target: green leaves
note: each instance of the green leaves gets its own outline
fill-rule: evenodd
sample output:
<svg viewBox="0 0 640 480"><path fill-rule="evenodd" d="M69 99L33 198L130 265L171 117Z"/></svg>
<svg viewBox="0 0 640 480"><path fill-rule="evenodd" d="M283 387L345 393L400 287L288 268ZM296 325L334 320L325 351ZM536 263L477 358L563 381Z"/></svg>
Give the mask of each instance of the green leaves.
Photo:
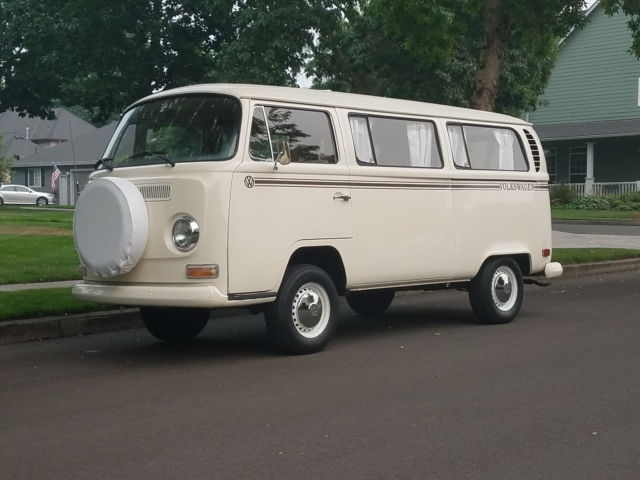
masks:
<svg viewBox="0 0 640 480"><path fill-rule="evenodd" d="M21 0L0 3L0 21L3 26L0 45L0 111L11 108L37 115L51 115L54 104L78 105L90 110L93 122L105 123L132 102L155 91L182 85L207 81L228 81L275 84L292 84L306 57L302 47L312 41L310 7L304 2L293 0L248 0L241 2L230 0L112 0L106 3L89 0Z"/></svg>
<svg viewBox="0 0 640 480"><path fill-rule="evenodd" d="M92 121L103 124L119 114L129 103L154 91L192 83L225 82L295 85L296 76L303 68L314 77L315 87L467 106L485 66L488 32L500 33L497 54L497 69L490 72L494 81L484 82L495 88L495 109L515 114L534 107L547 82L555 58L557 40L581 20L584 0L543 0L532 2L517 0L257 0L114 0L102 3L91 0L0 0L0 111L11 108L37 115L52 115L53 105L79 106L89 111ZM484 5L489 1L497 5L498 21L488 26ZM606 0L610 8L633 8L630 0Z"/></svg>

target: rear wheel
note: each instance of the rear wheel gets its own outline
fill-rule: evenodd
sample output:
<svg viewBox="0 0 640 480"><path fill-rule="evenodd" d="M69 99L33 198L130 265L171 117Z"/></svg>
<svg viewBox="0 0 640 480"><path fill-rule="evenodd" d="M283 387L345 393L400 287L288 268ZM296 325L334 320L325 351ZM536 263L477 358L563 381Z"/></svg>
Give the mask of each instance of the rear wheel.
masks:
<svg viewBox="0 0 640 480"><path fill-rule="evenodd" d="M1 207L4 203L4 202L2 198L0 198L0 205Z"/></svg>
<svg viewBox="0 0 640 480"><path fill-rule="evenodd" d="M306 354L318 352L323 349L328 342L335 328L338 305L336 288L330 276L322 269L313 265L302 264L291 267L286 273L275 302L267 307L265 311L265 318L268 331L271 338L275 345L282 351L289 354Z"/></svg>
<svg viewBox="0 0 640 480"><path fill-rule="evenodd" d="M47 199L43 197L39 197L36 202L37 205L40 206L45 206L48 204L48 200Z"/></svg>
<svg viewBox="0 0 640 480"><path fill-rule="evenodd" d="M395 290L375 290L371 291L354 292L346 295L346 301L353 311L365 317L372 317L380 315L384 313L392 303L395 294Z"/></svg>
<svg viewBox="0 0 640 480"><path fill-rule="evenodd" d="M189 340L195 338L205 327L208 321L210 314L210 309L194 308L169 308L141 307L140 312L143 323L149 332L157 338L163 341L171 343L179 342Z"/></svg>
<svg viewBox="0 0 640 480"><path fill-rule="evenodd" d="M501 324L511 322L519 311L523 298L523 286L521 270L518 264L512 258L494 258L485 263L475 278L471 281L469 293L470 303L479 320L488 324Z"/></svg>

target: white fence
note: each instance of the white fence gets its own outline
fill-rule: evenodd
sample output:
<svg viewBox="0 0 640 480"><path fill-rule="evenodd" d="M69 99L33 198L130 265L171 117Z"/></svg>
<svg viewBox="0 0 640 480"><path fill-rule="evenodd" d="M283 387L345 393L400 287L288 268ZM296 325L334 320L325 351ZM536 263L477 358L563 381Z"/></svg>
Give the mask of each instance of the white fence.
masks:
<svg viewBox="0 0 640 480"><path fill-rule="evenodd" d="M635 182L596 182L592 183L592 187L590 195L596 196L611 195L621 195L640 191L640 181ZM586 183L574 183L572 184L563 184L571 189L575 196L582 197L587 195ZM559 184L555 185L550 185L550 189L560 186Z"/></svg>

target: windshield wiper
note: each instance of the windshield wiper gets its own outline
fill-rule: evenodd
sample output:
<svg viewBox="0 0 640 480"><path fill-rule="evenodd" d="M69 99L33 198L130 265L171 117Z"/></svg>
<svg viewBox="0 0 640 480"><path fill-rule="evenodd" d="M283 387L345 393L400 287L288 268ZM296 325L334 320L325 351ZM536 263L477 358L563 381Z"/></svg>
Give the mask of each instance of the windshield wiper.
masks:
<svg viewBox="0 0 640 480"><path fill-rule="evenodd" d="M108 169L111 173L113 171L114 167L109 163L113 161L113 158L107 157L106 157L99 159L95 164L93 168L97 170L100 165L104 165L104 167Z"/></svg>
<svg viewBox="0 0 640 480"><path fill-rule="evenodd" d="M161 151L142 151L144 152L135 153L128 157L128 159L134 159L143 157L156 156L173 167L175 166L175 162L167 157L166 158L167 152Z"/></svg>

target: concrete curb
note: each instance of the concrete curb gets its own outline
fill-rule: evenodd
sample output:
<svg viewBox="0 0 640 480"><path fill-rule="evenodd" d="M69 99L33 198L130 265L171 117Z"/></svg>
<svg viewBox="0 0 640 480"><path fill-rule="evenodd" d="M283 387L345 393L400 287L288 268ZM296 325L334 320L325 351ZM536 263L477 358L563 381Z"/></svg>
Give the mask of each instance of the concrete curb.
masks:
<svg viewBox="0 0 640 480"><path fill-rule="evenodd" d="M604 262L597 262L581 264L576 264L563 266L564 270L563 276L570 277L612 273L616 273L640 270L640 258L633 259L628 259Z"/></svg>
<svg viewBox="0 0 640 480"><path fill-rule="evenodd" d="M139 328L143 326L137 308L122 308L118 310L113 310L53 317L46 317L31 319L0 322L0 345L4 345L31 341L110 332L114 331ZM640 259L628 259L616 261L569 265L564 266L563 277L574 277L640 270ZM224 308L212 311L212 318L245 314L245 310ZM423 292L406 292L406 294Z"/></svg>
<svg viewBox="0 0 640 480"><path fill-rule="evenodd" d="M118 310L111 310L69 315L5 321L0 321L0 345L12 344L32 341L111 332L115 331L137 329L143 327L138 308L122 308ZM212 310L211 318L235 316L245 314L245 310L230 308Z"/></svg>
<svg viewBox="0 0 640 480"><path fill-rule="evenodd" d="M102 333L119 330L138 328L142 327L137 309L121 309L62 316L57 316L0 322L0 345L17 343L36 340L52 339L70 336L74 336L97 333Z"/></svg>

